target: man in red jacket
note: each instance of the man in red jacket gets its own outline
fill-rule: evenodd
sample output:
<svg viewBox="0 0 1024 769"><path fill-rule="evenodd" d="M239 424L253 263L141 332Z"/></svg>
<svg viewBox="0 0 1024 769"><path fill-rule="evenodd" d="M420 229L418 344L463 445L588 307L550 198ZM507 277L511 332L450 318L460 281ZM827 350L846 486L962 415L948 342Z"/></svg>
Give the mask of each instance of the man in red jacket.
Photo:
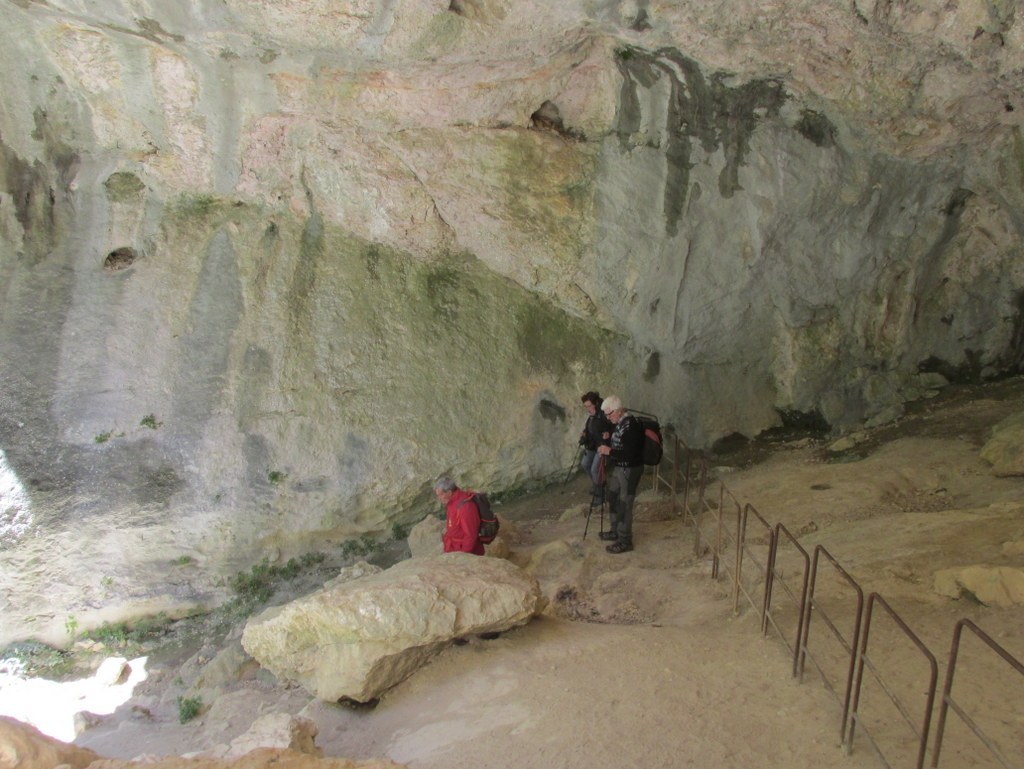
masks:
<svg viewBox="0 0 1024 769"><path fill-rule="evenodd" d="M444 552L464 552L480 555L485 555L484 545L479 538L480 514L472 493L458 488L450 477L445 476L439 479L434 486L435 497L446 507L446 528L442 538Z"/></svg>

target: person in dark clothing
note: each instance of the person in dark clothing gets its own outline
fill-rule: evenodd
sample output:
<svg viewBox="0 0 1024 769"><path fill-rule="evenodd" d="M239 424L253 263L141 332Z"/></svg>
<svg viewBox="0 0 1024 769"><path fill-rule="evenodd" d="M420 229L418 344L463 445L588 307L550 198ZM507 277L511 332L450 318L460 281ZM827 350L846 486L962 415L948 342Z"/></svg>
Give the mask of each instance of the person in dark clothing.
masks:
<svg viewBox="0 0 1024 769"><path fill-rule="evenodd" d="M584 449L580 465L591 480L592 504L599 505L604 503L605 479L603 471L604 458L597 450L599 446L608 444L613 426L601 409L602 400L597 392L591 391L584 394L581 399L588 416L578 444Z"/></svg>
<svg viewBox="0 0 1024 769"><path fill-rule="evenodd" d="M608 456L613 466L608 479L607 491L610 505L611 531L601 534L601 539L616 540L606 548L608 552L615 554L627 552L633 549L632 527L633 507L638 486L643 473L643 461L642 457L644 437L643 427L639 420L623 408L621 399L616 396L610 396L602 403L602 409L614 427L609 444L598 448L599 455Z"/></svg>

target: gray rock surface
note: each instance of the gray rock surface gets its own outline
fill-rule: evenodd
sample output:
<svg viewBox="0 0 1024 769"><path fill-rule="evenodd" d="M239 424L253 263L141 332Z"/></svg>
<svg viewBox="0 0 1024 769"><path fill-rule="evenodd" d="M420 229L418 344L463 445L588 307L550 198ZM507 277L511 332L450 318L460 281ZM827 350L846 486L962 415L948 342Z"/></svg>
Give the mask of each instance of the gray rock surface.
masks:
<svg viewBox="0 0 1024 769"><path fill-rule="evenodd" d="M248 653L278 677L295 680L321 700L334 701L344 698L366 703L409 676L451 641L467 635L502 631L529 621L539 609L540 595L536 581L504 559L453 553L430 558L413 558L382 572L332 587L280 607L271 608L248 621L241 642Z"/></svg>
<svg viewBox="0 0 1024 769"><path fill-rule="evenodd" d="M677 426L694 446L807 416L843 429L890 420L943 382L1018 372L1023 358L1024 24L1014 3L809 3L487 0L363 0L345 4L203 0L187 3L6 2L0 10L4 100L0 123L0 614L0 642L32 636L67 645L68 631L161 611L179 615L224 601L223 579L268 557L271 562L418 520L432 504L428 479L457 468L461 481L500 491L555 476L571 459L580 425L579 394L596 386Z"/></svg>

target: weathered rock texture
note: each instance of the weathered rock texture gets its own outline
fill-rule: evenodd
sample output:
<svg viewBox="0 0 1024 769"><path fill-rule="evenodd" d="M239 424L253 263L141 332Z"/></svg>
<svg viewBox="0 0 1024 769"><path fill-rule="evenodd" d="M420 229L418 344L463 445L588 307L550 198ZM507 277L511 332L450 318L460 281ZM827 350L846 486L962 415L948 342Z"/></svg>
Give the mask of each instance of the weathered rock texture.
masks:
<svg viewBox="0 0 1024 769"><path fill-rule="evenodd" d="M1007 566L974 565L965 567L940 570L934 575L934 589L938 594L953 598L958 598L967 595L986 606L1009 607L1024 604L1024 569Z"/></svg>
<svg viewBox="0 0 1024 769"><path fill-rule="evenodd" d="M15 769L53 769L58 766L67 766L73 769L83 769L101 758L91 750L79 748L46 736L35 728L12 718L0 715L0 767Z"/></svg>
<svg viewBox="0 0 1024 769"><path fill-rule="evenodd" d="M322 751L314 742L319 729L314 722L306 718L293 716L287 713L272 713L261 717L243 734L231 741L229 745L219 746L203 753L200 757L227 759L240 757L260 748L274 748L292 751L316 757L322 756Z"/></svg>
<svg viewBox="0 0 1024 769"><path fill-rule="evenodd" d="M1014 2L708 2L641 0L361 0L346 3L210 0L179 4L16 0L1 6L5 105L0 118L0 609L6 619L0 641L29 634L60 641L68 614L84 627L135 613L186 609L222 600L216 579L255 562L416 521L430 501L428 480L444 470L496 491L552 474L569 462L580 417L578 394L595 386L674 424L695 444L792 420L841 426L887 419L947 378L991 376L1020 369L1024 348L1024 92L1024 23Z"/></svg>
<svg viewBox="0 0 1024 769"><path fill-rule="evenodd" d="M993 427L991 437L981 449L981 457L991 465L993 474L997 476L1017 476L1024 475L1024 411L1009 417Z"/></svg>
<svg viewBox="0 0 1024 769"><path fill-rule="evenodd" d="M537 582L506 560L454 553L434 557L409 559L385 571L325 589L310 596L268 610L248 622L242 637L243 648L276 676L299 681L313 695L329 702L345 698L365 703L406 678L454 639L467 635L501 631L528 622L539 609L540 595Z"/></svg>

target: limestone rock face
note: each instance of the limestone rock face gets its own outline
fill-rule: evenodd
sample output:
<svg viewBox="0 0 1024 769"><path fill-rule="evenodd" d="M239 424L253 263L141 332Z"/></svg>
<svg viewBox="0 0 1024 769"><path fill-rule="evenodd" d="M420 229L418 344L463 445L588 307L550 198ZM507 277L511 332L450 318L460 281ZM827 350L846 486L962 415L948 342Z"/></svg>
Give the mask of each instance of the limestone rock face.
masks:
<svg viewBox="0 0 1024 769"><path fill-rule="evenodd" d="M582 419L578 395L595 387L676 426L694 446L804 418L843 428L890 419L944 382L1018 372L1024 359L1024 224L1024 21L1015 3L718 1L373 0L339 3L202 0L185 3L21 1L0 5L4 106L0 119L0 614L0 642L31 636L66 645L69 616L80 629L162 611L175 616L221 603L225 575L418 520L432 505L429 480L457 468L458 482L498 491L553 477L571 461Z"/></svg>
<svg viewBox="0 0 1024 769"><path fill-rule="evenodd" d="M346 698L365 703L406 678L452 640L469 634L501 631L528 622L538 609L539 591L536 581L505 560L455 553L429 558L413 558L378 574L352 581L267 611L249 621L241 638L245 650L278 677L297 680L311 693L327 702Z"/></svg>
<svg viewBox="0 0 1024 769"><path fill-rule="evenodd" d="M1024 475L1024 411L1005 419L993 428L991 437L982 448L980 453L981 457L991 465L993 474L997 476L1015 476Z"/></svg>

